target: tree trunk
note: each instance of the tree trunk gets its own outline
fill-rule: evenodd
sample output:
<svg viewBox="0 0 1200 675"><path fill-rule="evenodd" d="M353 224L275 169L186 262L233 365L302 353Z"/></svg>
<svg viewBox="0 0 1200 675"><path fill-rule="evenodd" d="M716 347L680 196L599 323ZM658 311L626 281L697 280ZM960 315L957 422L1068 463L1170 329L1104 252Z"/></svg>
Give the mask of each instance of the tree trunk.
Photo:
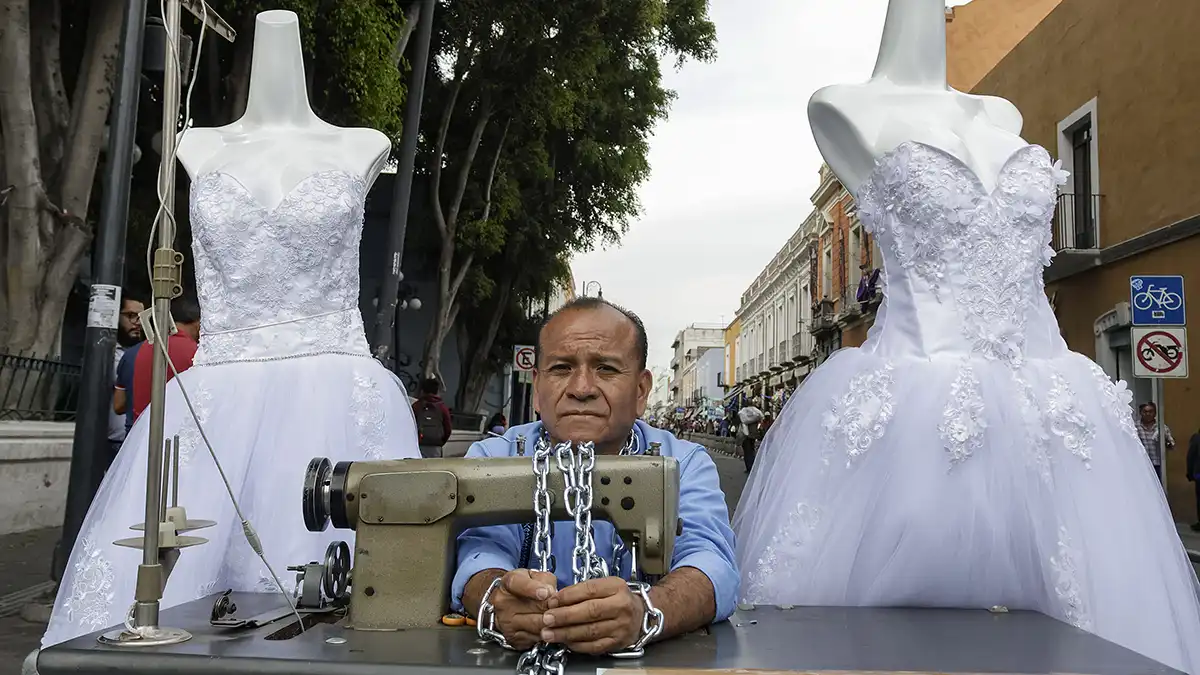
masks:
<svg viewBox="0 0 1200 675"><path fill-rule="evenodd" d="M469 410L477 410L482 404L482 400L486 390L487 384L494 372L487 368L489 356L508 306L515 280L515 273L506 274L500 284L492 310L487 323L477 342L469 360L464 364L463 375L460 379L461 394L457 400L460 407Z"/></svg>
<svg viewBox="0 0 1200 675"><path fill-rule="evenodd" d="M76 279L78 265L90 243L93 232L85 220L110 103L114 65L119 44L122 10L120 0L96 0L91 6L88 38L75 99L67 105L58 46L61 39L59 2L37 2L32 13L30 0L3 0L0 4L0 127L4 127L3 148L7 178L12 183L3 228L6 279L5 294L6 311L0 318L0 350L33 352L41 356L56 355L67 296Z"/></svg>

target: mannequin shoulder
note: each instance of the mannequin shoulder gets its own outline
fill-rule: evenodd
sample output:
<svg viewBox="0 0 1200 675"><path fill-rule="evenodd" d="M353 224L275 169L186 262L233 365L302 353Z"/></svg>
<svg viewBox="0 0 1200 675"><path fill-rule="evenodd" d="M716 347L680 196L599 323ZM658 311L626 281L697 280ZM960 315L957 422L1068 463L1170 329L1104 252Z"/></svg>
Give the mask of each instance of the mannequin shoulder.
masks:
<svg viewBox="0 0 1200 675"><path fill-rule="evenodd" d="M847 189L855 191L862 180L873 168L875 160L872 150L865 141L863 111L863 95L852 85L834 85L816 91L808 102L807 112L811 130L818 148L829 167Z"/></svg>
<svg viewBox="0 0 1200 675"><path fill-rule="evenodd" d="M983 105L984 110L989 120L994 124L1016 135L1020 135L1023 125L1023 117L1016 105L1006 99L994 96L980 96L979 98Z"/></svg>
<svg viewBox="0 0 1200 675"><path fill-rule="evenodd" d="M219 153L224 144L220 131L214 128L191 128L180 137L176 152L177 159L191 178L195 179L198 173L202 171L212 157Z"/></svg>
<svg viewBox="0 0 1200 675"><path fill-rule="evenodd" d="M390 152L392 145L387 135L380 131L369 127L349 127L340 129L340 133L343 137L344 141L365 152L382 153Z"/></svg>

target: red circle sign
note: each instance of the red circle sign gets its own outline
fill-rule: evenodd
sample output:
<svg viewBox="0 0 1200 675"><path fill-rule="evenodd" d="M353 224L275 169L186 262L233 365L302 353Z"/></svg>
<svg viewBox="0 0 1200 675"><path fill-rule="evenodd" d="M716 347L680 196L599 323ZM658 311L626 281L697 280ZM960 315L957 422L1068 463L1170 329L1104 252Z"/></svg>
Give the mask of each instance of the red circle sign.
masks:
<svg viewBox="0 0 1200 675"><path fill-rule="evenodd" d="M1153 373L1168 373L1179 367L1184 357L1184 350L1182 345L1173 334L1163 331L1154 331L1144 335L1139 341L1136 348L1136 357L1142 366Z"/></svg>
<svg viewBox="0 0 1200 675"><path fill-rule="evenodd" d="M522 370L532 370L535 364L534 349L530 348L521 348L516 353L515 361L518 368Z"/></svg>

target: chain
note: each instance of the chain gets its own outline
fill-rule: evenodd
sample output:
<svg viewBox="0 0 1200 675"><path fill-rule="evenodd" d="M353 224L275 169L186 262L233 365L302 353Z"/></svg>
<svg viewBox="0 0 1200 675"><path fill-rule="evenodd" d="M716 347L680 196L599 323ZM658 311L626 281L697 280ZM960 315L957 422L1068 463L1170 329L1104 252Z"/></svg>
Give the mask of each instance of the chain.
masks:
<svg viewBox="0 0 1200 675"><path fill-rule="evenodd" d="M554 573L556 564L552 553L551 494L547 485L552 455L564 479L563 499L566 511L574 520L574 543L572 555L573 582L577 584L591 579L609 576L609 566L596 552L591 516L593 502L592 475L595 464L595 444L588 442L576 445L566 442L553 446L544 435L536 441L532 459L535 481L533 500L535 519L532 530L532 552L540 571ZM563 675L568 651L564 645L540 643L521 655L516 668L517 675ZM641 598L646 608L640 639L624 651L612 654L616 658L637 658L642 656L645 644L661 633L663 626L663 613L652 605L648 593L649 585L634 578L628 582L630 590ZM484 594L478 614L477 631L480 638L492 641L507 649L513 649L495 625L495 613L490 601L491 593L499 586L501 579L495 579ZM632 431L620 455L632 455L638 439Z"/></svg>

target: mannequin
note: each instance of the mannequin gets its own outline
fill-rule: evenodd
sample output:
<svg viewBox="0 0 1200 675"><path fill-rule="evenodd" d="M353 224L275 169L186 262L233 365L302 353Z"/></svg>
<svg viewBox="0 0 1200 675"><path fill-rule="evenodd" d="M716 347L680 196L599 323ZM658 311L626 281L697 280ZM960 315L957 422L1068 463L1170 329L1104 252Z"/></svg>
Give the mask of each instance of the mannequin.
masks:
<svg viewBox="0 0 1200 675"><path fill-rule="evenodd" d="M875 69L869 81L863 84L835 85L818 90L808 104L809 121L819 150L841 183L854 195L880 159L905 141L916 141L953 156L973 172L987 190L993 189L1002 166L1019 150L1029 145L1019 136L1022 125L1021 115L1013 104L1001 98L971 95L951 89L946 82L945 0L890 0Z"/></svg>
<svg viewBox="0 0 1200 675"><path fill-rule="evenodd" d="M183 134L178 149L178 159L193 181L205 173L221 171L234 179L262 206L274 209L301 182L316 173L327 171L344 171L362 178L368 189L385 166L391 147L390 141L382 132L367 128L339 128L319 119L309 105L297 15L290 11L272 10L257 14L246 112L239 120L219 128L194 128Z"/></svg>

